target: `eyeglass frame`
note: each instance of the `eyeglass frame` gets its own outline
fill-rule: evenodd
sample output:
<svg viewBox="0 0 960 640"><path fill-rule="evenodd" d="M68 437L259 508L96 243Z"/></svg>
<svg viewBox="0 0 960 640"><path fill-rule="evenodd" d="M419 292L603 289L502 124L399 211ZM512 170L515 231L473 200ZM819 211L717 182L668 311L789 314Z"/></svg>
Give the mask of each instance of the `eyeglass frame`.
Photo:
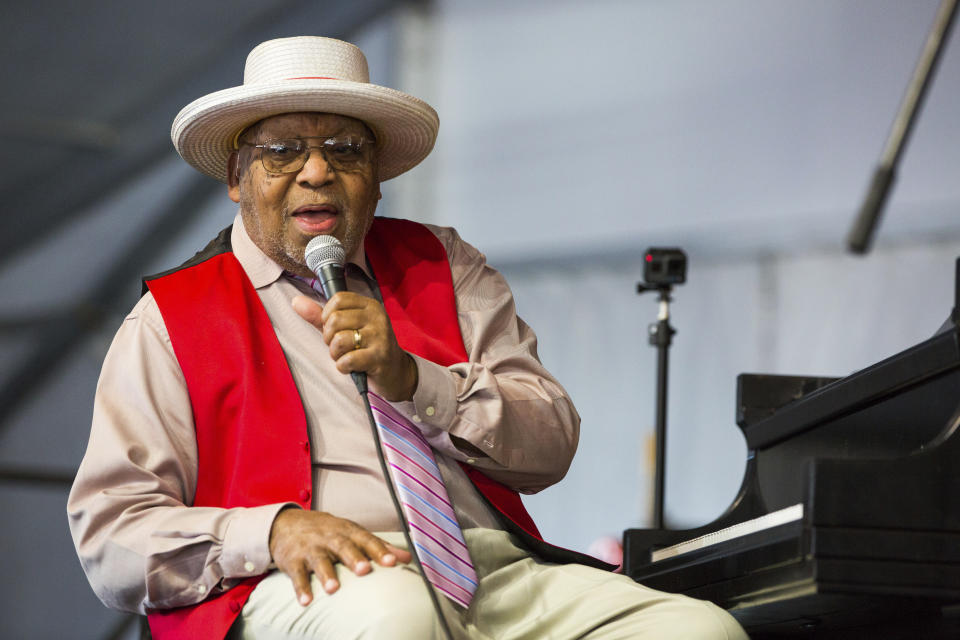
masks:
<svg viewBox="0 0 960 640"><path fill-rule="evenodd" d="M275 175L283 175L300 172L307 163L311 155L311 151L315 148L319 150L325 162L335 171L356 171L362 169L364 165L369 164L372 158L368 157L361 159L360 164L353 168L343 168L335 162L331 162L324 144L328 141L346 138L352 138L354 134L345 135L295 137L285 138L270 138L258 144L245 140L237 140L237 146L246 145L260 150L260 164L266 172ZM305 142L310 140L323 140L320 145L306 145L301 155L303 159L301 164L294 169L286 171L275 171L268 168L264 160L263 149L275 143L289 141ZM361 152L365 148L376 149L376 139L360 134L358 135Z"/></svg>

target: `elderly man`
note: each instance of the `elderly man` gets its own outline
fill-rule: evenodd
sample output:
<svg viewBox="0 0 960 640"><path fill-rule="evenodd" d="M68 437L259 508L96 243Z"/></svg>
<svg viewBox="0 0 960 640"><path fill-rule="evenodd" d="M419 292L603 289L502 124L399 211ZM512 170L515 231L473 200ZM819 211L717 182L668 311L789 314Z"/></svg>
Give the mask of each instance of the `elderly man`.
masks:
<svg viewBox="0 0 960 640"><path fill-rule="evenodd" d="M105 361L97 393L90 443L67 506L79 556L95 591L108 606L148 614L154 638L464 638L618 637L744 638L731 616L708 603L645 589L596 560L543 542L516 493L537 491L563 478L577 443L579 419L569 397L536 358L534 333L516 317L508 285L454 230L374 217L382 182L420 163L432 148L439 124L434 110L417 98L369 83L363 53L346 42L312 37L267 41L250 52L243 85L206 96L186 107L173 122L172 140L187 163L224 182L240 210L232 225L185 265L146 280L147 292L121 326ZM304 259L308 241L320 235L338 239L346 258L346 290L328 298ZM371 413L348 375L358 371L368 376ZM367 417L374 420L386 456L382 462ZM400 505L390 500L389 484L395 485Z"/></svg>

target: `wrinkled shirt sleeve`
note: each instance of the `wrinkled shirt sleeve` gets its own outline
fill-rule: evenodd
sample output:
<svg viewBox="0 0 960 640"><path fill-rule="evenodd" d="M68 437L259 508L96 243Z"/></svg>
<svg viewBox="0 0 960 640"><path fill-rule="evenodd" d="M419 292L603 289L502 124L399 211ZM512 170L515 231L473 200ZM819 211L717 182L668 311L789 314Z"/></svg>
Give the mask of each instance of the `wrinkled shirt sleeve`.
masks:
<svg viewBox="0 0 960 640"><path fill-rule="evenodd" d="M566 391L538 360L536 334L517 316L512 293L503 276L487 264L484 255L461 239L452 228L430 227L447 249L457 302L459 323L469 361L444 367L414 355L418 370L418 387L411 402L397 403L397 408L419 425L434 448L482 470L486 475L524 493L533 493L559 481L568 469L577 446L580 419Z"/></svg>
<svg viewBox="0 0 960 640"><path fill-rule="evenodd" d="M273 519L284 504L232 509L190 507L196 487L197 450L192 412L186 386L156 304L148 293L125 319L105 359L96 394L90 440L68 500L69 525L81 563L96 594L108 607L142 613L149 608L169 608L192 604L235 584L239 579L266 572L271 562L268 544Z"/></svg>

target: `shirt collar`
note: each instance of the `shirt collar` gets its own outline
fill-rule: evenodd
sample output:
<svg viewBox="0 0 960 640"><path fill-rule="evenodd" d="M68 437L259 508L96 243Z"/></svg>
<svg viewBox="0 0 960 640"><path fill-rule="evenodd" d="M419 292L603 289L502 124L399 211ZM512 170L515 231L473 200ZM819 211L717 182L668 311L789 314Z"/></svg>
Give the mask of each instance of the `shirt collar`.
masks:
<svg viewBox="0 0 960 640"><path fill-rule="evenodd" d="M233 252L250 279L254 287L258 289L273 283L283 275L284 269L269 257L255 244L246 231L239 211L234 220L231 238ZM366 276L372 280L372 274L367 263L364 247L362 242L355 255L348 258L348 263L356 266Z"/></svg>

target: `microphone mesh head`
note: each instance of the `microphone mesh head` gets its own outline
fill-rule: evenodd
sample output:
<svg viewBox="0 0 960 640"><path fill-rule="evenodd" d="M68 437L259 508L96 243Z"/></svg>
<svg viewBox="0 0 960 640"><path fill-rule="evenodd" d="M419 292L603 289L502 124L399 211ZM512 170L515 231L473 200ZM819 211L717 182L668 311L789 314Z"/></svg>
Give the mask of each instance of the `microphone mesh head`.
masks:
<svg viewBox="0 0 960 640"><path fill-rule="evenodd" d="M305 261L312 272L317 273L322 266L333 264L343 266L345 262L345 252L339 240L333 236L327 235L319 235L310 240L305 250Z"/></svg>

